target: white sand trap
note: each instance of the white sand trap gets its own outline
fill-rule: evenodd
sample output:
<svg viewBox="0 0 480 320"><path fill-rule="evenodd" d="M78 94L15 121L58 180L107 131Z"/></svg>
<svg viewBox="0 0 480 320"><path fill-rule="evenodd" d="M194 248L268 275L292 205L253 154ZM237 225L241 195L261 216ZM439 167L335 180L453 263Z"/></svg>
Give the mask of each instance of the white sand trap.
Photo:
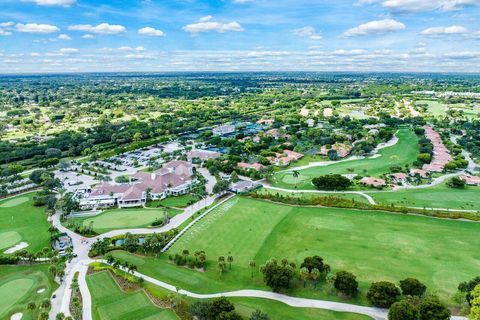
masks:
<svg viewBox="0 0 480 320"><path fill-rule="evenodd" d="M369 157L369 159L373 159L381 157L381 154L374 154L373 156Z"/></svg>
<svg viewBox="0 0 480 320"><path fill-rule="evenodd" d="M45 292L46 289L44 288L40 288L42 289L38 289L37 292L37 293L41 293Z"/></svg>
<svg viewBox="0 0 480 320"><path fill-rule="evenodd" d="M17 313L13 314L10 318L10 320L21 320L23 315L23 313Z"/></svg>
<svg viewBox="0 0 480 320"><path fill-rule="evenodd" d="M16 245L12 247L11 247L5 251L6 254L10 254L23 249L29 246L28 243L24 242L21 242Z"/></svg>

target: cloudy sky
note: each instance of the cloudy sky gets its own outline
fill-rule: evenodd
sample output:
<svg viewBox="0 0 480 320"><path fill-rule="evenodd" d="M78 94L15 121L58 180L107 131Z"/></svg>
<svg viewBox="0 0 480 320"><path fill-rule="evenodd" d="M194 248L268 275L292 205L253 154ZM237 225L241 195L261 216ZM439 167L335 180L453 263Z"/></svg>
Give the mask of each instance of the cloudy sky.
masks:
<svg viewBox="0 0 480 320"><path fill-rule="evenodd" d="M293 70L316 71L407 71L430 72L480 72L480 0L202 0L109 0L0 0L0 73L92 72L101 71L284 71Z"/></svg>

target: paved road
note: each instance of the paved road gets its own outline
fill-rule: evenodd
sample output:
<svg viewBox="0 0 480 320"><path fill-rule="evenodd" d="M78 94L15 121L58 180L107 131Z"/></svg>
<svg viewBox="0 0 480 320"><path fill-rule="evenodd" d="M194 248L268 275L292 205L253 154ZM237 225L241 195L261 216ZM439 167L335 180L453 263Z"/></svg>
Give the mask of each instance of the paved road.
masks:
<svg viewBox="0 0 480 320"><path fill-rule="evenodd" d="M468 162L467 170L471 172L474 172L477 168L478 167L474 160L472 159L471 154L462 148L462 154ZM458 136L451 136L450 139L452 143L457 144L458 144L457 142L460 137Z"/></svg>

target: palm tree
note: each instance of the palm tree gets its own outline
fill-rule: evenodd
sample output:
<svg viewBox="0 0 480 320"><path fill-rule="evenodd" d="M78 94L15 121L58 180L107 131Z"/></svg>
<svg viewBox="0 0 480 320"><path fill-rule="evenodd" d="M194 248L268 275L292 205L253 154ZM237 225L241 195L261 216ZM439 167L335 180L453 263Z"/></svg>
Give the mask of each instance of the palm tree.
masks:
<svg viewBox="0 0 480 320"><path fill-rule="evenodd" d="M251 276L253 279L253 273L254 269L256 266L256 262L253 260L252 259L249 263L249 267L251 268Z"/></svg>
<svg viewBox="0 0 480 320"><path fill-rule="evenodd" d="M300 276L304 283L304 289L306 286L306 282L310 275L310 274L307 268L305 267L303 268L301 268L300 272Z"/></svg>
<svg viewBox="0 0 480 320"><path fill-rule="evenodd" d="M220 275L221 280L222 278L222 276L225 270L225 267L226 265L224 261L220 261L218 264L219 271Z"/></svg>
<svg viewBox="0 0 480 320"><path fill-rule="evenodd" d="M232 257L231 255L227 257L227 260L229 264L229 268L231 271L231 265L234 260L233 255Z"/></svg>
<svg viewBox="0 0 480 320"><path fill-rule="evenodd" d="M53 276L54 278L57 274L58 270L56 266L55 265L51 265L49 268L49 274L50 272Z"/></svg>
<svg viewBox="0 0 480 320"><path fill-rule="evenodd" d="M27 306L27 309L31 311L35 310L36 309L36 305L35 302L31 301L33 302L29 302Z"/></svg>
<svg viewBox="0 0 480 320"><path fill-rule="evenodd" d="M314 288L316 288L317 283L319 278L320 278L321 273L320 272L317 268L313 268L315 269L312 269L310 276L314 282Z"/></svg>
<svg viewBox="0 0 480 320"><path fill-rule="evenodd" d="M295 189L297 188L298 178L300 174L299 175L299 171L295 170L294 170L292 174L295 179Z"/></svg>

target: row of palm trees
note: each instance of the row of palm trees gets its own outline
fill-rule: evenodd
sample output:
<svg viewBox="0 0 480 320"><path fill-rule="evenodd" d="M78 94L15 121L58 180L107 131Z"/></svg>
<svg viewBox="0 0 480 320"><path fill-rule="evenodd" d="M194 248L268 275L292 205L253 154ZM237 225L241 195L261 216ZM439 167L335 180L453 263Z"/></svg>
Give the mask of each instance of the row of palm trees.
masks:
<svg viewBox="0 0 480 320"><path fill-rule="evenodd" d="M137 266L126 261L122 261L117 259L110 255L109 254L106 258L106 262L110 265L115 269L120 270L124 272L124 279L127 280L127 275L129 274L134 275L135 271L137 271Z"/></svg>

